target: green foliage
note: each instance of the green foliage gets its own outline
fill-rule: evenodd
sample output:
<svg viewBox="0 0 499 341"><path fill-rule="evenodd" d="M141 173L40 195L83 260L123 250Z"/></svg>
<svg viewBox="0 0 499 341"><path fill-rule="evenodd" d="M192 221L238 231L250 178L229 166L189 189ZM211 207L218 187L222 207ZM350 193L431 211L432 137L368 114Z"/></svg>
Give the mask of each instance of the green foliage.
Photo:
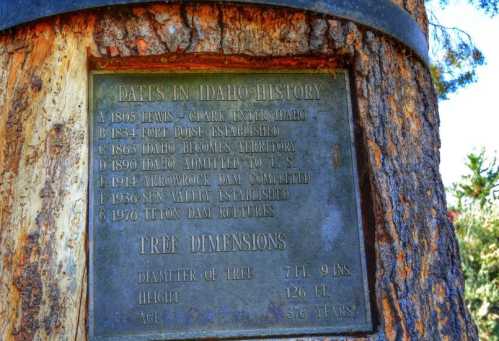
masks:
<svg viewBox="0 0 499 341"><path fill-rule="evenodd" d="M454 194L458 201L458 208L462 208L466 204L470 205L471 204L478 203L482 209L487 203L493 202L494 198L494 192L499 186L499 166L496 161L496 158L489 162L487 160L484 149L478 154L470 153L467 157L468 161L466 165L470 173L463 176L460 182L454 185Z"/></svg>
<svg viewBox="0 0 499 341"><path fill-rule="evenodd" d="M461 212L455 222L455 226L459 241L465 281L465 298L474 320L478 326L481 340L499 341L499 209L489 204L485 209L478 206L468 206Z"/></svg>
<svg viewBox="0 0 499 341"><path fill-rule="evenodd" d="M499 168L494 160L488 163L484 151L478 154L469 153L467 166L470 173L462 177L460 182L455 184L451 192L459 201L458 207L454 212L457 217L454 221L459 242L465 282L465 298L474 320L479 328L481 340L499 341L499 200L494 197L493 190L499 186Z"/></svg>

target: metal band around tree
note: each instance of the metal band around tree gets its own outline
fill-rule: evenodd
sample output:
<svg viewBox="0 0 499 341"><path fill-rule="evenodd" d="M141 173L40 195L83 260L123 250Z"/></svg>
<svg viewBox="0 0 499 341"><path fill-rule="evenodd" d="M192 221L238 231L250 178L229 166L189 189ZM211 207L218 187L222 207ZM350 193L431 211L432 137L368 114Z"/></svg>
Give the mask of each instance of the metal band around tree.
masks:
<svg viewBox="0 0 499 341"><path fill-rule="evenodd" d="M287 7L344 18L384 33L394 38L409 48L423 61L428 65L428 44L426 36L413 18L404 10L389 0L262 0L239 0L235 1L213 0L220 3L224 2L247 3ZM0 0L0 30L2 30L49 16L85 9L113 5L152 2L152 0L48 0L41 1L34 0ZM200 2L195 0L183 2ZM170 0L161 2L176 2Z"/></svg>

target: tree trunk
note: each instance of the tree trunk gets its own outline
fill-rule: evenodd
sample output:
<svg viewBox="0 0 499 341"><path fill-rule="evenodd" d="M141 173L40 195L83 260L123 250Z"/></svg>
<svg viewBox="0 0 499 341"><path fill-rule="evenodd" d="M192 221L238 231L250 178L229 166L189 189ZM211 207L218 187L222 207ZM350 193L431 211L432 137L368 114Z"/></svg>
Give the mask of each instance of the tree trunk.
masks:
<svg viewBox="0 0 499 341"><path fill-rule="evenodd" d="M478 340L477 332L465 305L458 247L452 224L448 221L444 191L439 172L439 120L436 97L427 67L392 39L350 22L293 10L250 6L207 4L152 4L86 11L47 19L1 33L0 42L0 340L86 340L87 254L86 243L88 167L88 57L115 57L202 53L215 53L223 55L326 57L352 70L359 165L374 313L375 330L372 334L337 338L346 340ZM399 5L411 13L426 31L427 26L423 0L398 0Z"/></svg>

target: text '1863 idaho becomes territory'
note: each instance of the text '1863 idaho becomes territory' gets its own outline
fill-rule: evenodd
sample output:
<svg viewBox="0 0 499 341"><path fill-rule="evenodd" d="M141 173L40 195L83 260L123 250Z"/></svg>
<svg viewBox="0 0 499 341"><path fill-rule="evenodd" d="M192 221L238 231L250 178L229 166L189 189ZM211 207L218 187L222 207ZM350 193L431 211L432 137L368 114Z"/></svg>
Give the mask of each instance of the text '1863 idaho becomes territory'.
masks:
<svg viewBox="0 0 499 341"><path fill-rule="evenodd" d="M331 72L196 73L91 73L89 235L90 265L89 335L91 340L143 340L326 334L370 331L371 325L359 201L348 72L339 70Z"/></svg>

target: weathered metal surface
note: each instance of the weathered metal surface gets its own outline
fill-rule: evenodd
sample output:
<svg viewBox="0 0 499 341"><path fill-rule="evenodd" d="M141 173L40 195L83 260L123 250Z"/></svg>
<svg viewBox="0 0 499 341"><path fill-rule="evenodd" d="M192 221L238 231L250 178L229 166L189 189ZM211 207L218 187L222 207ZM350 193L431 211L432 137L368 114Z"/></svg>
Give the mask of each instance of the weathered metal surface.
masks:
<svg viewBox="0 0 499 341"><path fill-rule="evenodd" d="M375 29L389 35L413 50L424 62L428 65L428 45L426 37L414 19L405 11L390 0L337 0L333 1L322 0L318 1L292 0L245 0L231 1L217 0L217 2L230 2L259 4L295 8L334 16L350 20ZM77 0L67 1L49 0L45 1L23 0L14 1L0 0L0 30L49 16L74 11L91 8L113 5L151 2L148 0Z"/></svg>
<svg viewBox="0 0 499 341"><path fill-rule="evenodd" d="M354 148L347 72L244 73L94 74L92 78L90 207L90 340L142 340L318 334L371 331L371 325Z"/></svg>

